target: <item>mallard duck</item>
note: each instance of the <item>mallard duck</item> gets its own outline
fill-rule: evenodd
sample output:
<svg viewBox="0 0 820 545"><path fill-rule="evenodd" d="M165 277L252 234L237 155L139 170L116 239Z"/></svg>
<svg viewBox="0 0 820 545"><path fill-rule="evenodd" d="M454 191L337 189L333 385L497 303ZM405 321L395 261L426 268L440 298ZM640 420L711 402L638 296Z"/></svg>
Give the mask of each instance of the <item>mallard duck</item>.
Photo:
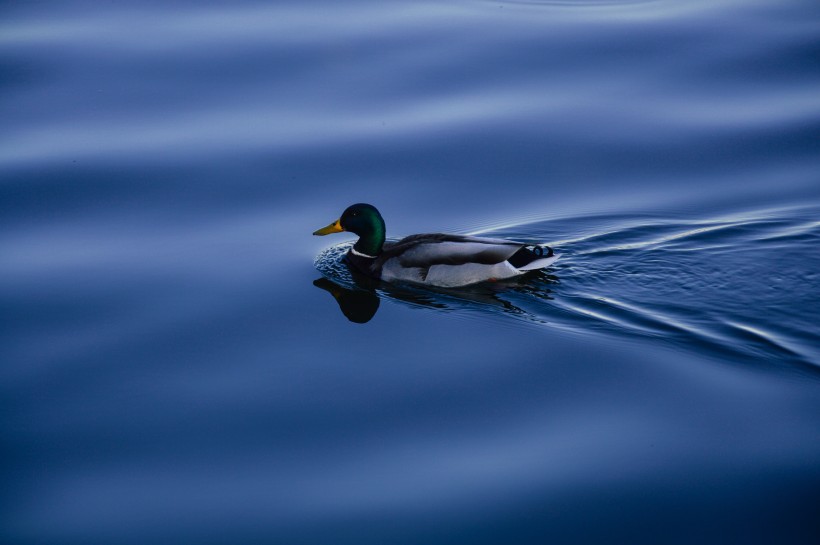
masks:
<svg viewBox="0 0 820 545"><path fill-rule="evenodd" d="M542 245L528 245L524 243L498 239L436 233L411 235L396 242L386 242L385 222L377 209L370 204L358 203L347 208L339 219L312 234L320 236L341 232L350 232L360 237L345 256L351 265L368 276L390 282L401 281L443 287L455 287L509 278L546 267L559 259L550 247Z"/></svg>

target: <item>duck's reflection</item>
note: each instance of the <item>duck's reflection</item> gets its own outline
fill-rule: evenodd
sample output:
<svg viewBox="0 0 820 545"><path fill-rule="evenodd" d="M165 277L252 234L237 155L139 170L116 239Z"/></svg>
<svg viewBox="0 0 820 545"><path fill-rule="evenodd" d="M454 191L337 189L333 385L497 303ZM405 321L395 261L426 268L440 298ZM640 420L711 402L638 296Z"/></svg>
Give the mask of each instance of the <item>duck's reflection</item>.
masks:
<svg viewBox="0 0 820 545"><path fill-rule="evenodd" d="M351 322L358 323L365 323L371 320L379 308L380 300L375 290L349 289L342 286L324 277L321 277L313 282L314 286L321 288L331 294L337 302L341 311Z"/></svg>
<svg viewBox="0 0 820 545"><path fill-rule="evenodd" d="M500 296L506 293L526 295L543 300L551 299L551 291L548 286L558 282L557 277L538 271L511 281L482 284L467 288L451 289L391 285L363 275L351 267L347 267L353 284L346 287L324 276L312 282L315 286L324 290L333 296L344 316L353 323L367 323L375 316L380 304L380 296L386 296L394 300L416 306L446 310L465 309L469 307L485 306L534 321L543 321Z"/></svg>

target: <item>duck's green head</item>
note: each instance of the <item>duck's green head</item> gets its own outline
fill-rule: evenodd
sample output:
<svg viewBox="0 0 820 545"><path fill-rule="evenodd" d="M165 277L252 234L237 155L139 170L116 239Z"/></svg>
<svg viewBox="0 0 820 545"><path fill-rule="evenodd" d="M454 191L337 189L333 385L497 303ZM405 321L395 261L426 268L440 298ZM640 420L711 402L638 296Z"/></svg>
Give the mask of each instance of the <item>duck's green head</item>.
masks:
<svg viewBox="0 0 820 545"><path fill-rule="evenodd" d="M360 253L375 257L381 252L385 237L385 223L378 210L370 204L358 203L348 207L339 219L327 226L312 233L321 236L345 231L353 233L360 237L354 247Z"/></svg>

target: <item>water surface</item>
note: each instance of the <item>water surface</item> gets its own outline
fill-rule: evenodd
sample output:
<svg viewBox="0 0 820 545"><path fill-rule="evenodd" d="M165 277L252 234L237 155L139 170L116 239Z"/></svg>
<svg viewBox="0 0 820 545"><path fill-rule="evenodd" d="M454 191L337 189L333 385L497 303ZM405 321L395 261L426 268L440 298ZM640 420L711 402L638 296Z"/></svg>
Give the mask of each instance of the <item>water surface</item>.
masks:
<svg viewBox="0 0 820 545"><path fill-rule="evenodd" d="M814 1L635 1L243 2L46 2L5 5L0 30L0 265L3 487L0 532L3 542L27 544L230 543L816 543L820 465L820 155L820 11ZM380 207L391 237L438 230L550 243L563 255L553 268L521 279L448 291L361 282L338 261L350 240L309 235L360 200Z"/></svg>

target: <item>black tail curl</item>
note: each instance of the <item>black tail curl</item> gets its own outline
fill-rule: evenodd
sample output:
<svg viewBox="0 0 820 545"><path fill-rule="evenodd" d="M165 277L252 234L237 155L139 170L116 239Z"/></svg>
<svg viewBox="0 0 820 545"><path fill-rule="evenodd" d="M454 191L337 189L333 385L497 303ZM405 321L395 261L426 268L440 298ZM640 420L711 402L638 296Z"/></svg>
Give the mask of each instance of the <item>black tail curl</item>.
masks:
<svg viewBox="0 0 820 545"><path fill-rule="evenodd" d="M518 268L522 267L540 258L551 257L555 254L553 250L550 246L544 245L534 245L523 247L507 260L513 267Z"/></svg>

